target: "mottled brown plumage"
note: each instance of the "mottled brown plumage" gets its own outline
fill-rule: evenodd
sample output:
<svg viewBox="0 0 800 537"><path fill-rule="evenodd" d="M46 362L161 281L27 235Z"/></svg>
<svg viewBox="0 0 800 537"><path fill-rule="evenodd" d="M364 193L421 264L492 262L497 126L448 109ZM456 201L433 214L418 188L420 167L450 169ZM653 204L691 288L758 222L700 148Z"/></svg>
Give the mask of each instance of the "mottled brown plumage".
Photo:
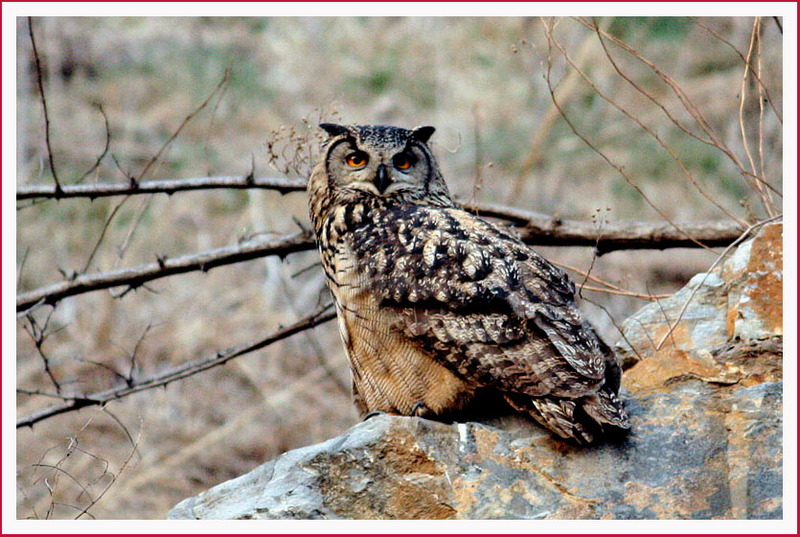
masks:
<svg viewBox="0 0 800 537"><path fill-rule="evenodd" d="M356 404L363 415L370 411L437 417L459 411L480 392L497 391L515 409L526 412L557 435L586 443L604 429L628 429L628 417L618 397L621 372L615 356L583 319L574 303L575 289L569 277L508 232L459 208L452 200L427 142L433 131L432 126L411 130L380 126L321 125L331 136L309 181L310 211L325 272L335 301L340 331L351 366Z"/></svg>

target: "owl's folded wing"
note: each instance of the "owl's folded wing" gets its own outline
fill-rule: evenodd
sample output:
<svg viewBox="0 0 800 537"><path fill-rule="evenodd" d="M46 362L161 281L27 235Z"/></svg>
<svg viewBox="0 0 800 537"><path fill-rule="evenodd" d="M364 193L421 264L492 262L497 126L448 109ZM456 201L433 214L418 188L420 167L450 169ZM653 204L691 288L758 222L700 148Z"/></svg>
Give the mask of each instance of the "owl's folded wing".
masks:
<svg viewBox="0 0 800 537"><path fill-rule="evenodd" d="M508 233L459 209L423 207L404 207L401 214L385 214L384 225L362 234L354 246L364 261L358 268L363 282L394 314L394 327L462 376L481 384L530 395L550 394L567 397L576 397L594 392L604 381L606 356L598 337L583 321L574 304L574 287L566 275Z"/></svg>

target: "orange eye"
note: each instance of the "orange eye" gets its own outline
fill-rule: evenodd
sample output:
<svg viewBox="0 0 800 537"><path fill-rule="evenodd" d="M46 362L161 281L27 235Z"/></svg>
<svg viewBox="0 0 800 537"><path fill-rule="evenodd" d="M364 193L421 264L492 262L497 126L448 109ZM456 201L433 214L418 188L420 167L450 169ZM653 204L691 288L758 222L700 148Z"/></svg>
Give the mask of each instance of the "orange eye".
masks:
<svg viewBox="0 0 800 537"><path fill-rule="evenodd" d="M362 152L354 152L346 157L346 163L351 167L357 168L365 166L367 162L367 155Z"/></svg>
<svg viewBox="0 0 800 537"><path fill-rule="evenodd" d="M411 159L406 155L401 153L393 157L393 163L396 168L401 170L405 170L410 168L412 164Z"/></svg>

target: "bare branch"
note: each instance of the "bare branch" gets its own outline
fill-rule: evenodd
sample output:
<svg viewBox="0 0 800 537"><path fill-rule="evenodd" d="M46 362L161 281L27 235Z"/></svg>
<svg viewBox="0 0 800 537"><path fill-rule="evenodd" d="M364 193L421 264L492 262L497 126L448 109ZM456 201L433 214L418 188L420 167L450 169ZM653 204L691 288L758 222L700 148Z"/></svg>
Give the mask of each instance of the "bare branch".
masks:
<svg viewBox="0 0 800 537"><path fill-rule="evenodd" d="M17 201L40 198L86 198L93 199L104 197L126 195L163 193L171 195L177 192L201 190L222 189L242 189L257 188L275 190L283 194L290 192L302 191L306 190L306 181L299 179L277 178L257 178L250 176L239 177L231 176L222 176L218 177L190 178L184 179L118 183L100 183L88 185L65 185L58 194L55 188L47 185L38 185L22 186L17 189Z"/></svg>
<svg viewBox="0 0 800 537"><path fill-rule="evenodd" d="M589 223L562 219L514 208L485 204L463 204L464 208L481 215L508 221L518 228L522 240L529 245L554 246L595 246L599 255L618 250L643 249L693 248L701 244L707 247L725 246L736 240L742 231L735 223L725 222L686 223L679 226L682 231L676 231L671 224L634 222L610 223L601 231ZM314 249L314 241L309 233L303 232L271 240L255 238L240 244L170 259L161 257L154 263L96 274L82 275L48 286L17 295L17 311L23 314L33 307L44 304L53 305L65 298L93 291L127 285L129 291L150 281L170 276L227 265L271 255L285 256L293 253Z"/></svg>
<svg viewBox="0 0 800 537"><path fill-rule="evenodd" d="M336 313L327 306L288 327L281 329L262 339L223 351L219 351L212 356L190 362L157 375L143 379L130 386L126 384L105 391L83 396L64 397L64 402L27 416L17 421L17 428L28 426L31 427L36 423L54 416L74 411L86 407L105 404L111 401L121 399L132 394L162 386L224 364L230 360L268 346L276 342L333 319Z"/></svg>
<svg viewBox="0 0 800 537"><path fill-rule="evenodd" d="M596 246L599 255L618 250L641 249L696 248L700 242L707 247L726 246L738 238L743 231L735 222L719 221L696 223L681 223L679 226L682 231L677 231L672 224L661 222L642 222L606 223L601 231L590 223L571 220L564 220L539 213L501 206L486 204L463 205L465 209L475 212L485 217L491 217L509 221L519 228L522 240L528 244L544 246Z"/></svg>
<svg viewBox="0 0 800 537"><path fill-rule="evenodd" d="M17 312L23 312L40 304L54 305L64 298L96 290L111 288L124 285L130 288L136 288L152 280L199 270L206 271L216 267L250 260L269 255L285 256L291 253L312 249L315 245L310 236L302 232L272 240L253 239L241 244L229 246L197 254L181 256L173 259L159 258L153 263L96 274L83 275L52 285L34 290L17 296Z"/></svg>

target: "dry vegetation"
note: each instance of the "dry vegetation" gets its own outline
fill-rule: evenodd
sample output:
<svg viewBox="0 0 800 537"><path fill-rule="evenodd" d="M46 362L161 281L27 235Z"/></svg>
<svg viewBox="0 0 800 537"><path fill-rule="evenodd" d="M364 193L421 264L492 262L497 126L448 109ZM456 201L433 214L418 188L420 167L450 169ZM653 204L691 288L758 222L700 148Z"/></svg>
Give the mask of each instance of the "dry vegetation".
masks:
<svg viewBox="0 0 800 537"><path fill-rule="evenodd" d="M655 19L445 19L441 18L263 19L54 18L32 20L41 67L38 74L27 19L18 19L18 185L54 185L53 167L61 185L227 176L302 179L317 149L316 123L322 118L346 122L436 126L435 144L446 178L461 201L507 205L600 226L626 221L677 222L723 220L746 226L780 212L782 176L782 30L773 18ZM17 430L18 518L162 518L177 501L247 471L286 450L321 441L342 432L357 420L349 398L349 374L335 327L330 322L162 388L143 391L105 405L62 414ZM61 395L87 394L129 385L231 347L260 339L313 313L328 300L313 250L284 256L270 256L151 281L135 289L122 286L77 295L19 316L17 326L18 419L59 402ZM252 188L76 199L17 201L18 294L75 277L171 259L255 239L281 237L307 228L305 194ZM642 305L647 295L669 293L712 262L720 251L690 250L615 252L595 258L591 248L540 248L545 255L645 298L619 293L584 291L586 310L608 340L616 341L615 325ZM50 133L45 127L37 73L46 96Z"/></svg>

